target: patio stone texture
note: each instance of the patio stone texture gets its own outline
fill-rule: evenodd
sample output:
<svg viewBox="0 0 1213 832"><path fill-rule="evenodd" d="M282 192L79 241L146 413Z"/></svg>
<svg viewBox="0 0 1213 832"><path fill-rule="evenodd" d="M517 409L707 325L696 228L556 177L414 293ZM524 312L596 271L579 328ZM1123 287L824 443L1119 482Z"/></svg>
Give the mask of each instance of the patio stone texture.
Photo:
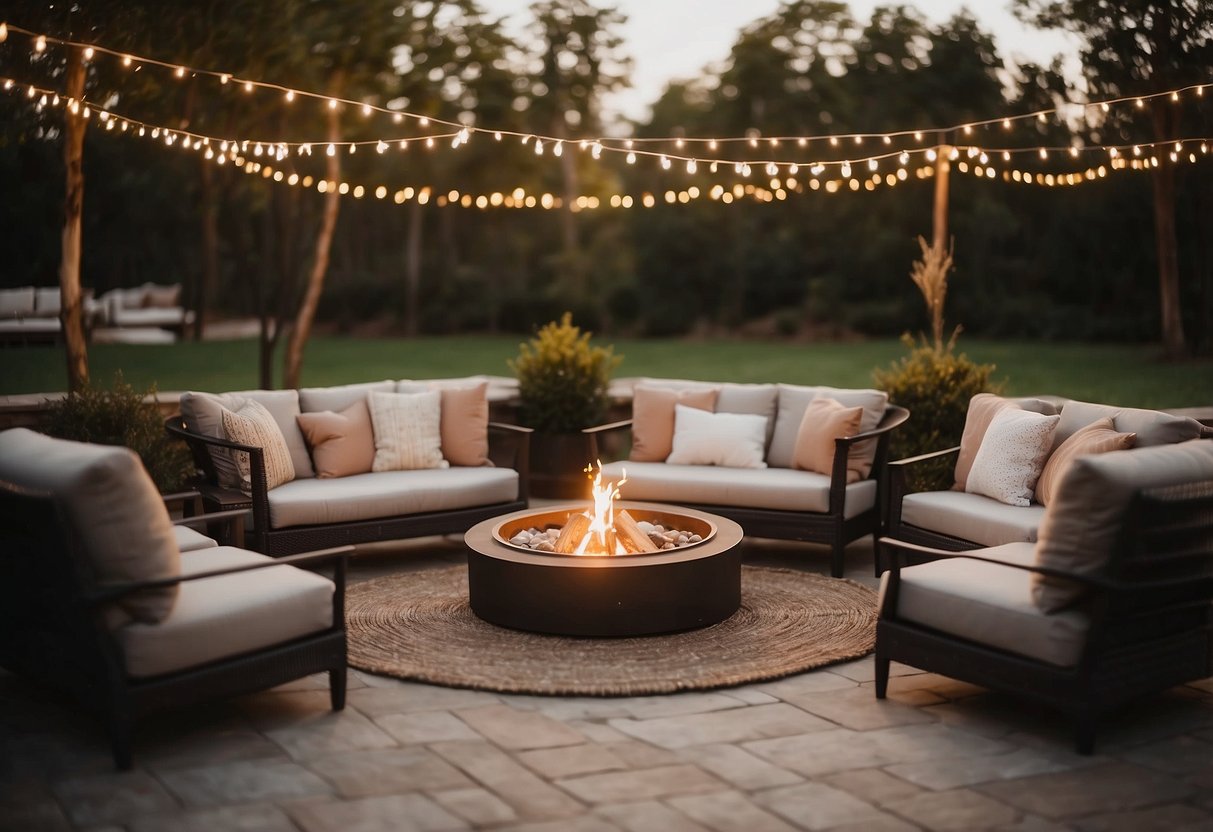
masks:
<svg viewBox="0 0 1213 832"><path fill-rule="evenodd" d="M346 711L334 713L323 704L325 678L305 679L270 691L157 716L136 732L134 771L114 772L103 727L53 701L24 680L0 671L0 831L20 832L75 830L297 832L383 832L480 829L545 832L792 832L800 830L1040 830L1213 830L1213 683L1206 679L1144 700L1107 723L1093 757L1073 754L1069 728L1056 713L949 679L895 664L887 701L875 700L871 657L774 681L719 691L619 698L500 695L417 684L352 671ZM403 549L355 557L352 580L460 561L459 542L451 539L413 541ZM826 572L829 558L825 548L746 542L746 561ZM872 585L870 550L862 540L847 554L848 576Z"/></svg>

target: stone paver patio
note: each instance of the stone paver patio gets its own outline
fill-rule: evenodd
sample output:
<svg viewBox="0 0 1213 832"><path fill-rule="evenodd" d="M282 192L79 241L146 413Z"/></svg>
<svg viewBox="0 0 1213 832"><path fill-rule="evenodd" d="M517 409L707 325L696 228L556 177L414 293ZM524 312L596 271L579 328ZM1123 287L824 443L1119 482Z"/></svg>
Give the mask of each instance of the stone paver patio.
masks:
<svg viewBox="0 0 1213 832"><path fill-rule="evenodd" d="M143 723L137 735L134 771L116 774L99 724L57 704L20 679L0 672L0 830L182 831L361 832L487 828L531 832L788 832L792 830L1088 830L1092 832L1213 829L1213 680L1183 686L1144 701L1102 732L1094 757L1076 756L1063 720L1047 711L946 678L895 665L888 701L878 703L872 693L873 661L869 658L776 681L714 692L610 699L501 695L408 683L351 671L348 709L331 713L325 677L309 678L271 691L168 714ZM350 580L461 561L460 541L430 539L382 551L359 552ZM824 549L762 542L747 544L746 561L828 572ZM874 586L867 540L849 551L848 576Z"/></svg>

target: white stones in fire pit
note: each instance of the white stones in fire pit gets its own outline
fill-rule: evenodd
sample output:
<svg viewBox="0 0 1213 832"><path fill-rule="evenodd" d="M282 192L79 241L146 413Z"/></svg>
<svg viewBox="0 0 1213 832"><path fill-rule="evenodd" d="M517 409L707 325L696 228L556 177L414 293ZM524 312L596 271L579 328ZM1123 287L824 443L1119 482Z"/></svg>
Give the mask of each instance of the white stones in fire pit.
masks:
<svg viewBox="0 0 1213 832"><path fill-rule="evenodd" d="M675 529L668 529L664 526L641 520L635 524L659 550L669 550L702 542L703 538L698 534ZM556 544L562 529L554 526L544 529L532 527L518 532L508 541L512 545L542 552L556 552Z"/></svg>

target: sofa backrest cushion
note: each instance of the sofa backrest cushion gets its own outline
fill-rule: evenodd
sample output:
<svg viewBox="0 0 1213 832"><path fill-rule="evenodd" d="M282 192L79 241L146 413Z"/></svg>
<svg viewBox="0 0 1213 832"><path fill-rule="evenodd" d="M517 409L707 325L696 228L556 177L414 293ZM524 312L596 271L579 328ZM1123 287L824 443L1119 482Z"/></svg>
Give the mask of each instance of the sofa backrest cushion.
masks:
<svg viewBox="0 0 1213 832"><path fill-rule="evenodd" d="M295 419L300 412L298 391L292 390L253 390L220 394L204 393L191 391L183 393L180 400L180 409L187 428L193 432L216 438L227 438L223 425L223 409L237 411L247 399L255 400L265 407L273 417L287 444L296 479L314 477L314 471L302 433ZM248 484L241 477L233 454L225 449L208 447L221 486L247 490Z"/></svg>
<svg viewBox="0 0 1213 832"><path fill-rule="evenodd" d="M441 398L438 389L420 393L397 393L373 392L369 394L368 403L372 421L376 451L371 471L417 470L449 467L449 463L441 455Z"/></svg>
<svg viewBox="0 0 1213 832"><path fill-rule="evenodd" d="M271 489L294 479L294 470L289 449L280 429L267 409L256 400L248 399L236 410L224 409L221 415L225 434L230 440L243 445L261 448L267 489ZM234 456L242 482L251 482L250 453L238 450Z"/></svg>
<svg viewBox="0 0 1213 832"><path fill-rule="evenodd" d="M1061 419L1054 441L1055 448L1080 429L1106 416L1112 417L1115 430L1119 432L1137 434L1136 447L1147 447L1181 442L1202 437L1203 426L1194 419L1168 414L1153 410L1112 406L1078 401L1067 401L1061 411Z"/></svg>
<svg viewBox="0 0 1213 832"><path fill-rule="evenodd" d="M1054 499L1058 486L1066 471L1077 457L1088 454L1104 453L1116 450L1125 450L1135 446L1136 434L1117 432L1113 426L1113 419L1108 415L1079 430L1054 449L1050 455L1036 484L1035 501L1046 506Z"/></svg>
<svg viewBox="0 0 1213 832"><path fill-rule="evenodd" d="M842 389L825 386L809 386L778 384L778 410L767 454L767 463L774 467L793 467L793 455L806 408L818 396L832 399L847 407L861 406L863 411L859 432L873 430L882 419L888 403L887 392L871 389ZM854 445L852 459L869 471L875 458L876 441L870 440Z"/></svg>
<svg viewBox="0 0 1213 832"><path fill-rule="evenodd" d="M137 455L130 448L82 443L53 438L21 427L0 433L0 478L20 486L52 494L60 501L98 584L148 581L176 577L180 571L180 553L166 507ZM120 615L109 617L113 626L132 619L155 624L169 616L177 596L176 585L125 596L117 604Z"/></svg>
<svg viewBox="0 0 1213 832"><path fill-rule="evenodd" d="M1063 476L1055 498L1047 507L1041 522L1036 550L1036 563L1041 566L1082 574L1096 573L1104 569L1121 534L1127 507L1134 494L1140 490L1213 480L1213 440L1193 440L1181 443L1141 448L1078 457ZM1083 591L1080 586L1064 580L1036 575L1033 581L1033 600L1045 613L1063 609L1081 598Z"/></svg>
<svg viewBox="0 0 1213 832"><path fill-rule="evenodd" d="M767 468L764 458L766 419L759 414L745 413L709 413L700 409L675 404L675 429L672 442L672 449L666 461L670 464L689 465L713 465L738 468Z"/></svg>
<svg viewBox="0 0 1213 832"><path fill-rule="evenodd" d="M646 386L678 390L711 388L718 390L715 409L716 413L726 413L760 415L766 418L765 442L768 447L774 432L775 420L778 402L778 387L774 384L750 383L715 383L693 380L653 378L644 378L639 381Z"/></svg>
<svg viewBox="0 0 1213 832"><path fill-rule="evenodd" d="M452 465L459 466L480 467L493 465L488 457L488 422L487 381L480 381L466 386L450 386L440 388L440 440L442 456Z"/></svg>
<svg viewBox="0 0 1213 832"><path fill-rule="evenodd" d="M374 435L369 409L365 400L358 399L339 412L327 411L301 413L297 418L301 430L310 447L317 479L336 478L371 472L375 453Z"/></svg>
<svg viewBox="0 0 1213 832"><path fill-rule="evenodd" d="M792 467L827 475L832 475L836 447L835 438L852 435L859 432L864 409L860 406L848 407L829 397L818 396L811 401L805 409L794 450ZM852 483L864 478L867 473L851 447L848 454L847 482Z"/></svg>
<svg viewBox="0 0 1213 832"><path fill-rule="evenodd" d="M35 314L39 317L55 317L59 315L61 304L61 290L59 286L53 287L40 287L35 289L34 308Z"/></svg>
<svg viewBox="0 0 1213 832"><path fill-rule="evenodd" d="M33 315L35 308L35 291L33 286L8 289L0 289L0 318L10 318L27 317Z"/></svg>
<svg viewBox="0 0 1213 832"><path fill-rule="evenodd" d="M971 397L954 470L954 490L966 491L968 476L985 434L994 416L1000 411L1009 407L1046 415L1056 415L1058 411L1057 407L1045 400L1031 398L1022 398L1010 399L988 393L982 393Z"/></svg>
<svg viewBox="0 0 1213 832"><path fill-rule="evenodd" d="M638 384L633 388L632 409L632 446L628 459L639 462L664 462L671 452L675 423L675 405L679 404L714 413L719 391L714 387L692 388L678 390L651 386L647 384Z"/></svg>
<svg viewBox="0 0 1213 832"><path fill-rule="evenodd" d="M391 380L375 382L359 383L329 387L303 388L299 390L300 411L304 413L327 411L340 412L345 410L357 401L366 402L368 394L373 391L384 392L396 392L396 382Z"/></svg>

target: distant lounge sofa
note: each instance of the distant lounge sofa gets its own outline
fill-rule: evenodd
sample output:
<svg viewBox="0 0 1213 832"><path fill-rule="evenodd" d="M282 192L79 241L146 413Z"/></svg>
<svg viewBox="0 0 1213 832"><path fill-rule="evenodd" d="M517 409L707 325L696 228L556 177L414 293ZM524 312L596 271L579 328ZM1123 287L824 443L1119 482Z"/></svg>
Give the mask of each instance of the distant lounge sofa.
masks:
<svg viewBox="0 0 1213 832"><path fill-rule="evenodd" d="M19 344L40 344L57 342L61 336L60 305L60 290L59 286L47 287L26 286L8 289L0 289L0 343ZM85 332L90 332L101 307L92 299L92 290L87 288L82 291Z"/></svg>
<svg viewBox="0 0 1213 832"><path fill-rule="evenodd" d="M907 409L889 404L885 392L780 384L737 384L650 378L638 380L632 393L633 418L589 429L595 457L601 453L600 443L614 432L631 431L630 458L603 465L603 478L617 481L626 476L623 499L680 504L725 516L741 524L747 535L827 544L831 551L831 574L842 577L846 544L879 530L883 470L890 433L910 417Z"/></svg>
<svg viewBox="0 0 1213 832"><path fill-rule="evenodd" d="M187 441L202 479L198 487L208 511L248 507L253 513L246 538L248 547L276 556L314 548L463 532L480 521L526 507L530 429L488 421L488 380L476 377L459 379L386 381L296 390L258 390L221 394L188 392L181 396L180 414L166 421L168 432ZM380 394L422 394L432 392L440 399L441 443L441 455L405 465L378 464L381 451L389 457L393 448L377 433L367 455L374 427L367 403ZM262 440L233 438L234 414L248 414L263 408ZM420 446L423 438L408 435L410 419L401 417L393 424L380 424L381 434L396 429L396 448Z"/></svg>
<svg viewBox="0 0 1213 832"><path fill-rule="evenodd" d="M195 320L193 310L186 310L180 303L182 284L161 285L146 283L138 287L113 289L101 296L98 301L103 310L103 324L108 327L123 329L152 328L167 330L178 336Z"/></svg>

